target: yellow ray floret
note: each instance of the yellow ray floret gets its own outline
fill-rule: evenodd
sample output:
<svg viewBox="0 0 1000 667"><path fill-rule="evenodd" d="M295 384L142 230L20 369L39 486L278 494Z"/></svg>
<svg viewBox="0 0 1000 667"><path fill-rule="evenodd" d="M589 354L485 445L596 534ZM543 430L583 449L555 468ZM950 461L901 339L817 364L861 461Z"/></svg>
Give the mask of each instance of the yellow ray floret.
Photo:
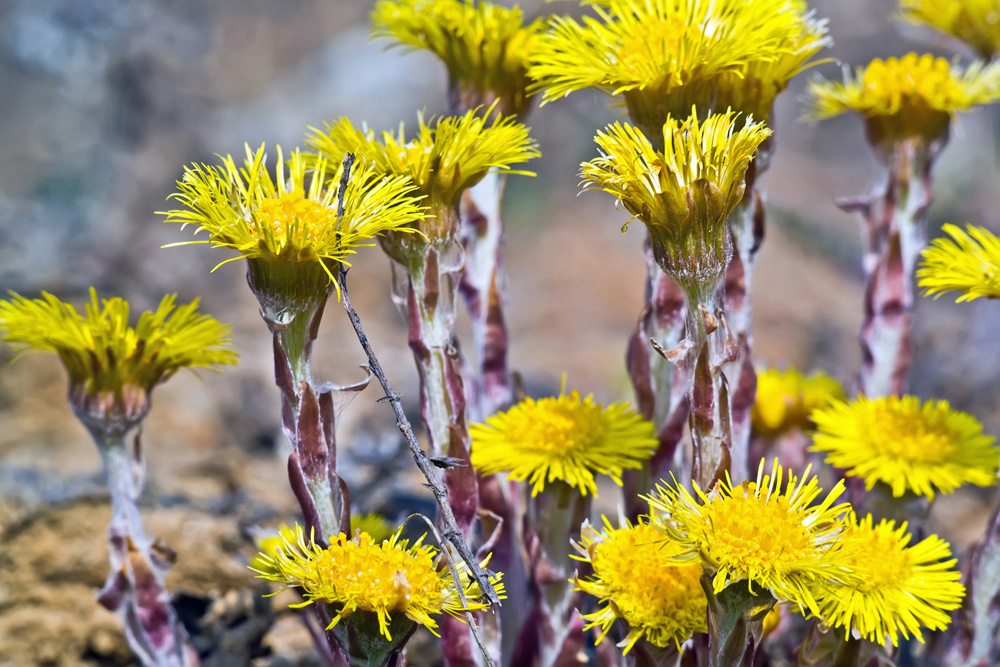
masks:
<svg viewBox="0 0 1000 667"><path fill-rule="evenodd" d="M384 132L379 139L368 127L355 128L348 119L342 118L326 126L324 132L311 127L313 134L305 140L323 158L333 159L351 151L386 175L410 178L429 206L454 206L463 191L479 182L493 168L515 173L531 173L511 171L511 165L539 156L536 144L531 140L526 127L512 118L495 117L487 121L473 110L462 116L440 118L428 125L420 115L416 137L406 140L405 129L401 124L397 133Z"/></svg>
<svg viewBox="0 0 1000 667"><path fill-rule="evenodd" d="M457 617L465 611L480 611L488 608L477 583L471 580L465 563L458 562L462 588L467 604L461 602L458 590L447 569L437 560L437 549L423 543L423 537L411 545L397 533L377 544L369 534L359 531L353 539L340 532L328 548L322 548L306 536L301 526L297 526L291 535L282 533L282 543L272 550L259 554L257 562L263 566L255 568L258 577L300 588L307 601L299 606L320 602L331 606L336 613L328 627L332 627L356 612L368 612L377 615L381 635L392 640L389 628L393 614L402 614L436 634L438 624L434 617L446 612ZM503 599L504 588L499 575L494 575L490 581Z"/></svg>
<svg viewBox="0 0 1000 667"><path fill-rule="evenodd" d="M823 621L832 627L843 628L848 637L854 632L863 638L881 645L888 640L896 647L900 633L907 639L911 634L923 643L921 628L943 631L950 623L950 612L960 607L965 591L948 544L933 534L911 547L906 522L896 529L895 522L884 520L873 526L873 518L869 515L858 523L850 522L843 538L849 552L855 554L849 567L859 575L856 584L827 589L817 599Z"/></svg>
<svg viewBox="0 0 1000 667"><path fill-rule="evenodd" d="M828 407L814 411L812 418L817 428L812 451L827 452L826 462L864 480L869 490L879 482L887 485L896 498L908 492L934 499L936 493L951 493L965 483L987 486L995 485L1000 453L994 445L995 438L982 434L982 425L971 415L951 409L947 401L921 401L915 396L893 397L874 399L861 397L851 402L834 401Z"/></svg>
<svg viewBox="0 0 1000 667"><path fill-rule="evenodd" d="M266 167L266 153L263 145L254 152L247 144L244 166L238 167L231 156L226 156L220 167L198 164L187 167L173 198L187 208L167 211L167 222L197 225L196 233L206 231L210 239L188 243L208 243L235 250L248 259L276 259L290 263L320 264L334 283L335 265L348 264L347 259L359 247L370 245L373 238L388 231L403 228L422 219L425 214L412 183L402 175L384 176L373 165L359 159L352 170L343 199L344 215L338 216L338 196L344 151L329 159L312 160L310 176L303 154L296 150L286 164L278 146L276 176L272 178Z"/></svg>
<svg viewBox="0 0 1000 667"><path fill-rule="evenodd" d="M975 63L964 69L953 65L947 59L910 53L901 58L875 59L866 67L857 68L853 76L846 74L844 82L814 81L809 84L812 101L811 117L817 119L833 117L846 112L857 112L868 119L891 125L893 135L934 137L946 130L950 118L957 112L997 101L1000 91L1000 66Z"/></svg>
<svg viewBox="0 0 1000 667"><path fill-rule="evenodd" d="M901 0L901 18L910 23L927 25L964 42L977 51L982 58L991 59L1000 54L1000 12L996 0Z"/></svg>
<svg viewBox="0 0 1000 667"><path fill-rule="evenodd" d="M462 0L379 0L372 13L372 36L393 38L401 44L412 48L429 50L445 63L452 85L472 87L481 98L492 96L500 99L503 114L521 114L525 109L529 99L526 90L530 81L528 77L528 60L545 25L543 19L525 23L523 11L517 6L510 8L484 1Z"/></svg>
<svg viewBox="0 0 1000 667"><path fill-rule="evenodd" d="M650 98L637 106L652 106L653 99L675 112L684 111L693 104L707 107L714 103L735 105L736 98L747 99L751 108L739 110L755 112L768 109L773 98L827 41L825 23L813 20L805 3L800 0L614 0L595 4L597 18L585 17L581 23L571 18L553 18L553 26L537 50L530 73L544 90L544 103L584 88L595 87L611 92ZM738 90L746 77L756 81L756 92ZM629 100L630 110L637 100Z"/></svg>
<svg viewBox="0 0 1000 667"><path fill-rule="evenodd" d="M707 602L701 585L702 567L699 562L680 562L675 559L684 552L683 548L667 539L659 530L646 522L632 526L626 519L617 529L604 517L605 529L600 533L586 523L582 531L582 543L573 545L581 555L573 557L591 564L592 574L585 579L575 578L577 589L599 598L598 610L583 616L589 625L584 629L601 626L600 642L619 618L627 622L629 632L619 645L627 653L642 637L659 648L673 644L678 647L696 632L707 632Z"/></svg>
<svg viewBox="0 0 1000 667"><path fill-rule="evenodd" d="M775 369L758 370L756 398L751 414L754 432L773 437L794 429L805 429L811 424L810 415L814 409L826 406L831 400L842 399L844 395L842 384L823 372L816 372L806 376L793 369L782 371Z"/></svg>
<svg viewBox="0 0 1000 667"><path fill-rule="evenodd" d="M133 328L129 323L129 304L120 298L98 300L96 290L90 289L90 300L81 316L73 306L45 292L40 299L29 299L12 292L10 300L0 300L0 336L24 350L39 350L57 353L65 366L73 386L91 397L99 392L119 392L125 387L136 386L147 392L182 368L211 367L235 364L238 356L229 347L230 327L198 311L198 300L176 307L176 295L165 295L156 310L143 312Z"/></svg>
<svg viewBox="0 0 1000 667"><path fill-rule="evenodd" d="M532 495L537 495L549 483L560 481L578 489L584 494L597 492L595 474L607 474L619 485L622 470L638 468L653 455L657 446L653 425L622 404L603 406L594 402L591 396L583 398L575 391L570 394L536 400L529 397L508 410L470 428L472 441L471 461L476 470L483 474L507 473L510 480L525 481L532 485Z"/></svg>
<svg viewBox="0 0 1000 667"><path fill-rule="evenodd" d="M737 113L710 114L703 122L698 120L696 110L692 110L691 116L682 120L669 117L662 129L664 150L656 150L645 135L629 124L614 123L595 137L602 156L582 164L581 174L585 185L609 192L635 217L647 225L657 258L663 268L673 275L679 272L695 274L715 269L718 273L725 268L731 249L726 219L743 197L746 170L758 147L770 133L769 128L748 118L737 122Z"/></svg>
<svg viewBox="0 0 1000 667"><path fill-rule="evenodd" d="M658 486L654 495L648 498L651 507L661 513L654 521L669 537L702 562L716 593L737 582L745 582L751 591L768 590L777 601L788 601L817 613L816 595L833 582L851 580L853 576L847 568L840 541L844 516L850 508L846 503L834 506L834 502L844 491L842 480L817 504L812 504L822 493L815 476L807 480L808 472L800 479L785 473L775 460L771 474L765 474L762 460L755 480L734 487L727 478L707 494L695 485L695 496L676 482L671 486Z"/></svg>
<svg viewBox="0 0 1000 667"><path fill-rule="evenodd" d="M957 302L970 301L980 297L991 298L1000 298L1000 239L983 227L968 225L965 230L951 224L944 224L943 229L952 239L938 238L922 252L923 261L915 274L925 293L937 297L947 292L956 291L963 293L957 298Z"/></svg>

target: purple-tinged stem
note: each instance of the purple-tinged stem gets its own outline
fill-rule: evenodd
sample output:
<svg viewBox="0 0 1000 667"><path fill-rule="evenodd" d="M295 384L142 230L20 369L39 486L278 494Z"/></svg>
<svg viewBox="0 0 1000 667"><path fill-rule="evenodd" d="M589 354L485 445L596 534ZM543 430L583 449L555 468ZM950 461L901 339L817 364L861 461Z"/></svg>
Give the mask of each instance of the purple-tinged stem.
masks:
<svg viewBox="0 0 1000 667"><path fill-rule="evenodd" d="M944 667L983 667L1000 664L1000 504L991 515L985 536L974 548L968 560L964 581L967 591L962 608L956 612L954 622L947 636L943 662Z"/></svg>
<svg viewBox="0 0 1000 667"><path fill-rule="evenodd" d="M465 192L462 199L462 239L465 252L465 262L459 287L469 313L470 325L476 352L477 365L474 380L474 387L470 387L469 417L477 421L482 420L509 406L512 401L511 379L507 361L508 341L505 312L507 305L507 283L503 251L503 223L500 211L502 198L506 183L506 175L494 171L487 174L482 181Z"/></svg>
<svg viewBox="0 0 1000 667"><path fill-rule="evenodd" d="M187 636L172 607L164 582L173 554L145 534L138 504L144 483L145 475L138 430L130 440L124 432L102 431L91 426L90 430L100 450L112 503L112 516L108 530L110 575L97 597L101 605L122 619L130 648L143 664L158 667L197 667L199 662L197 654L187 641Z"/></svg>
<svg viewBox="0 0 1000 667"><path fill-rule="evenodd" d="M663 351L675 349L684 339L685 308L683 292L659 267L653 256L648 236L644 245L647 265L646 303L628 345L626 357L628 370L636 396L636 407L639 413L656 426L659 446L649 463L643 469L624 471L623 478L626 514L633 520L649 510L638 495L648 493L657 481L667 476L672 465L688 419L688 399L686 391L676 391L686 386L685 368L669 361L652 346L651 339ZM679 479L689 479L690 469L679 471Z"/></svg>
<svg viewBox="0 0 1000 667"><path fill-rule="evenodd" d="M844 211L860 213L865 250L864 265L866 279L864 318L861 328L862 366L859 379L859 392L872 398L903 394L907 391L908 375L914 351L911 329L915 296L914 271L921 252L926 245L926 213L931 200L931 173L934 151L923 142L904 139L895 145L889 164L890 172L884 191L839 204Z"/></svg>

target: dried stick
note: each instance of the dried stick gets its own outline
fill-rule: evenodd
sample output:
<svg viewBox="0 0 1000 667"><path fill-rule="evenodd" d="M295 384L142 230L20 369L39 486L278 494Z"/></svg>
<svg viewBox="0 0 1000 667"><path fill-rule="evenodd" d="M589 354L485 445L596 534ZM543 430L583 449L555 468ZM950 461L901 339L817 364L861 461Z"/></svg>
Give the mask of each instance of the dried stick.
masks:
<svg viewBox="0 0 1000 667"><path fill-rule="evenodd" d="M350 300L346 282L348 269L341 264L338 279L342 302L361 345L367 357L369 369L379 382L386 395L378 401L390 403L395 414L398 427L405 438L417 465L427 480L426 486L432 491L438 504L444 529L443 534L446 540L453 545L469 568L471 574L490 603L500 605L499 597L484 569L480 566L457 524L448 500L449 492L438 478L432 462L417 442L411 425L403 410L399 394L392 389L363 329L360 319ZM338 214L343 215L343 199L352 166L355 160L354 154L348 153L344 159L344 168L339 191Z"/></svg>

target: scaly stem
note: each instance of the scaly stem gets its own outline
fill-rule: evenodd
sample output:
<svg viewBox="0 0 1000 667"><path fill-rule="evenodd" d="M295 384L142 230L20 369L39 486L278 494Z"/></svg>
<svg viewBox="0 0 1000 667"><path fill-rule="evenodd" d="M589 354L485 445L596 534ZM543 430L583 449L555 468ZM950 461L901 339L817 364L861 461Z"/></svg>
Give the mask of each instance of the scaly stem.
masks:
<svg viewBox="0 0 1000 667"><path fill-rule="evenodd" d="M137 430L131 442L125 433L102 431L91 426L90 430L100 451L112 503L112 516L108 530L110 574L97 599L105 608L118 614L123 622L129 646L143 664L159 667L196 667L199 663L196 652L187 644L187 636L170 603L170 597L164 585L165 574L170 564L171 554L157 552L153 540L145 535L138 504L144 481L144 469Z"/></svg>
<svg viewBox="0 0 1000 667"><path fill-rule="evenodd" d="M727 346L728 333L723 316L720 285L686 285L685 289L686 307L685 333L689 348L686 363L689 378L688 393L690 409L690 427L692 438L692 476L706 492L712 488L716 480L722 479L730 467L730 449L732 440L729 412L728 384L723 369L724 364L732 359Z"/></svg>
<svg viewBox="0 0 1000 667"><path fill-rule="evenodd" d="M713 590L710 577L706 573L700 581L708 599L708 632L709 638L708 667L751 667L754 662L754 656L763 638L763 620L776 601L765 588L756 594L750 592L747 581L742 581L731 584L717 594Z"/></svg>
<svg viewBox="0 0 1000 667"><path fill-rule="evenodd" d="M864 320L861 327L862 365L859 381L861 393L872 398L905 394L907 387L908 373L914 352L911 330L915 293L913 275L920 253L926 245L926 213L931 200L931 170L934 152L925 142L904 139L896 144L889 163L890 173L884 193L840 204L843 210L861 213L865 246L864 265L866 280Z"/></svg>
<svg viewBox="0 0 1000 667"><path fill-rule="evenodd" d="M648 464L641 469L625 471L623 477L626 513L632 520L647 511L645 504L639 499L639 494L647 493L658 480L667 476L672 464L687 421L688 409L687 392L675 390L686 386L685 369L670 362L654 349L651 338L661 350L672 350L683 341L685 314L683 292L659 267L653 256L648 236L644 246L647 264L646 302L634 332L630 338L626 357L628 369L635 393L638 412L657 426L658 449ZM689 479L690 468L682 463L688 469L678 471L679 479Z"/></svg>
<svg viewBox="0 0 1000 667"><path fill-rule="evenodd" d="M507 284L503 253L503 223L500 213L501 202L506 182L506 175L494 171L489 173L482 181L465 192L462 201L462 237L465 250L465 261L460 284L460 290L467 306L477 357L474 391L470 391L469 411L471 419L482 420L509 406L512 400L511 380L507 362L508 336L505 314L507 303Z"/></svg>

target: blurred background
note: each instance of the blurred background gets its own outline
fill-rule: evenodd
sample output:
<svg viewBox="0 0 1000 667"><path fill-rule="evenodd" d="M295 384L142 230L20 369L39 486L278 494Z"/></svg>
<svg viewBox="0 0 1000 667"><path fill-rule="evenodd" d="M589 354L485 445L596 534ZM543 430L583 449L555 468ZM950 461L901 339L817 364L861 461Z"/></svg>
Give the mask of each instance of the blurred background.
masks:
<svg viewBox="0 0 1000 667"><path fill-rule="evenodd" d="M185 164L243 151L243 144L296 147L309 127L343 115L381 131L444 110L445 70L430 54L391 49L368 38L369 0L0 0L0 288L35 297L42 289L79 303L93 284L101 296L123 295L138 309L153 307L167 291L202 300L204 310L233 325L242 365L223 373L181 374L157 389L143 435L150 473L144 508L149 528L179 553L167 587L178 592L181 614L200 623L200 642L229 657L213 664L314 665L309 640L282 597L264 601L245 566L253 527L291 521L298 510L284 474L288 447L279 429L279 395L273 384L270 340L238 262L210 272L228 254L204 246L160 247L192 237L159 216ZM941 36L893 22L894 0L814 0L816 14L829 19L835 46L823 54L831 60L798 77L779 99L774 120L778 151L764 180L770 222L752 286L757 359L769 365L825 370L846 383L856 375L862 292L858 222L835 207L835 199L868 192L882 178L856 117L802 124L804 86L809 76L838 77L841 67L917 50L968 59ZM533 394L556 393L564 372L570 386L605 401L631 400L623 350L643 302L642 225L619 231L626 218L605 194L578 194L578 163L595 155L593 132L621 115L602 94L584 92L535 110L528 120L544 156L530 165L537 178L511 177L505 203L510 289L511 362ZM106 576L105 528L109 514L97 450L65 404L65 376L54 355L30 355L9 366L11 349L0 346L0 665L129 665L117 619L97 606L93 595ZM960 305L921 298L918 306L913 390L921 396L943 398L983 419L990 434L1000 432L997 391L1000 309L988 301ZM341 467L360 510L433 512L379 392L371 387L340 410ZM936 168L931 236L945 221L1000 227L999 112L993 107L963 116ZM351 274L353 298L387 372L416 417L417 381L402 319L389 299L389 261L374 247L361 253ZM330 306L317 347L319 377L342 384L362 378L363 355L341 309ZM962 548L979 538L989 494L972 491L938 501L933 526ZM528 15L578 11L574 3L521 2ZM608 488L601 500L613 512L616 495Z"/></svg>

